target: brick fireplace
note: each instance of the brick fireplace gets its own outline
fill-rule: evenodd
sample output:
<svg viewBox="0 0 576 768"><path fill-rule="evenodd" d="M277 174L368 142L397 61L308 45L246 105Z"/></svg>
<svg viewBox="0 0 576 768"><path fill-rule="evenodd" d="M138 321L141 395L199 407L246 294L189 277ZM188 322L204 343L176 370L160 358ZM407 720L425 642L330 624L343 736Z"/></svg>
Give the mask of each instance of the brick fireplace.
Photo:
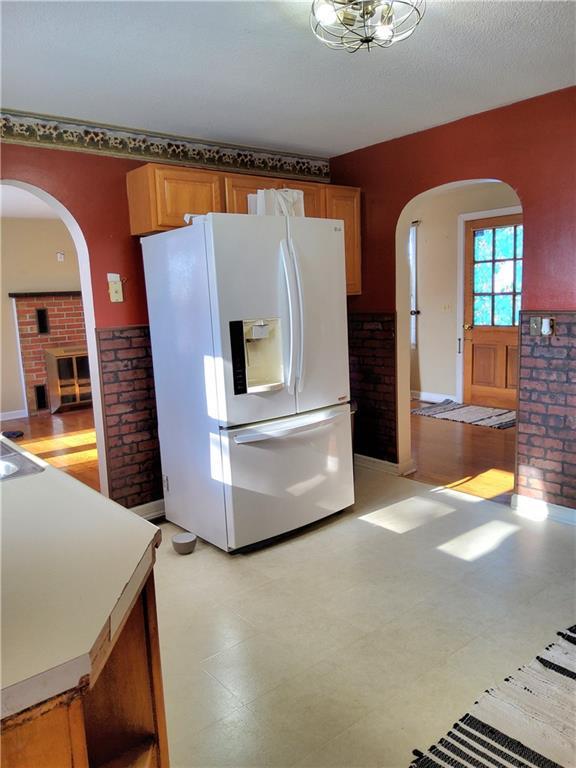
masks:
<svg viewBox="0 0 576 768"><path fill-rule="evenodd" d="M44 352L45 348L67 344L86 345L86 340L81 291L67 291L65 292L47 292L9 293L10 298L15 300L19 336L28 410L30 415L38 414L43 404L41 394L43 387L45 394L45 408L49 407L48 397L47 374Z"/></svg>

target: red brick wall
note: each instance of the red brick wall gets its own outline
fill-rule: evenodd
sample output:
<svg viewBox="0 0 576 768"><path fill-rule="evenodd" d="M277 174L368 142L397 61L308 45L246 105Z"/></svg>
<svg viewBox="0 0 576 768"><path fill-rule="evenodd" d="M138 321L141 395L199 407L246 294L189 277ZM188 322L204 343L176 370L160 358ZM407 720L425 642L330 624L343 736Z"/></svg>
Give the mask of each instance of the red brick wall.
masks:
<svg viewBox="0 0 576 768"><path fill-rule="evenodd" d="M519 494L576 509L576 312L523 312L521 316L521 342L522 348L520 374L517 437L517 482ZM554 316L556 323L556 333L553 337L530 336L530 318L532 316Z"/></svg>
<svg viewBox="0 0 576 768"><path fill-rule="evenodd" d="M397 462L396 425L396 373L395 350L395 313L364 313L349 316L349 351L351 382L351 397L356 402L358 410L355 416L354 439L354 450L358 453L393 462Z"/></svg>
<svg viewBox="0 0 576 768"><path fill-rule="evenodd" d="M17 318L28 408L30 414L36 413L36 400L34 386L47 384L47 373L43 348L65 344L86 345L86 338L81 294L79 292L66 295L57 294L51 295L16 297ZM49 334L38 334L36 309L47 308L49 329Z"/></svg>
<svg viewBox="0 0 576 768"><path fill-rule="evenodd" d="M107 465L110 497L126 507L132 507L162 498L162 487L152 360L148 326L131 326L122 328L97 330L97 340L100 360L104 425L107 449Z"/></svg>

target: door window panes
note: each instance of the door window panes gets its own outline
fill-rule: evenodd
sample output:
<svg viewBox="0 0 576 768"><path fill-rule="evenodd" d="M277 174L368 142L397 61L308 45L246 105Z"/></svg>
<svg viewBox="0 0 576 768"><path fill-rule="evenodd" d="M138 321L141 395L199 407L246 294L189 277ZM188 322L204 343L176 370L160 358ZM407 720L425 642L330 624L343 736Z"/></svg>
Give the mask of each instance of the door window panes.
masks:
<svg viewBox="0 0 576 768"><path fill-rule="evenodd" d="M486 229L484 230L476 230L474 233L474 261L488 261L493 259L493 229Z"/></svg>
<svg viewBox="0 0 576 768"><path fill-rule="evenodd" d="M495 239L494 255L495 259L509 259L514 257L514 229L513 225L508 227L499 227L495 229Z"/></svg>
<svg viewBox="0 0 576 768"><path fill-rule="evenodd" d="M523 258L523 225L516 226L516 258Z"/></svg>
<svg viewBox="0 0 576 768"><path fill-rule="evenodd" d="M474 313L474 325L483 326L492 325L492 296L475 296L473 309Z"/></svg>
<svg viewBox="0 0 576 768"><path fill-rule="evenodd" d="M473 325L478 326L494 325L499 326L507 326L518 325L521 300L523 269L523 225L508 225L497 227L474 230L473 247L473 273L472 277L473 299Z"/></svg>
<svg viewBox="0 0 576 768"><path fill-rule="evenodd" d="M493 324L497 326L513 326L513 299L512 295L494 295L494 320Z"/></svg>
<svg viewBox="0 0 576 768"><path fill-rule="evenodd" d="M474 265L474 292L477 294L490 293L492 290L492 282L493 266L491 262L482 262Z"/></svg>
<svg viewBox="0 0 576 768"><path fill-rule="evenodd" d="M506 260L508 261L496 262L494 266L494 294L509 293L513 293L514 279L514 260Z"/></svg>
<svg viewBox="0 0 576 768"><path fill-rule="evenodd" d="M521 308L521 295L517 294L515 298L515 306L514 325L519 325L519 315Z"/></svg>

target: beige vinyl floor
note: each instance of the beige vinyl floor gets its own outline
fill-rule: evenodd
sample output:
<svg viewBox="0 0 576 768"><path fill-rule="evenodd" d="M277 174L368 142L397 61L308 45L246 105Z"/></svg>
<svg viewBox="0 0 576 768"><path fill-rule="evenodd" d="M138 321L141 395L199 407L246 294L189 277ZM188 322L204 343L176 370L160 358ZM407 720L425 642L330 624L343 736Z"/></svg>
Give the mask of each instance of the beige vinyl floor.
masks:
<svg viewBox="0 0 576 768"><path fill-rule="evenodd" d="M477 694L535 655L560 629L575 622L576 527L545 520L522 519L504 505L359 468L356 478L356 507L280 543L246 555L230 556L200 541L194 554L180 557L171 549L170 536L179 529L166 522L156 569L160 634L172 768L285 768L399 768L410 764L412 749L429 747L473 702Z"/></svg>

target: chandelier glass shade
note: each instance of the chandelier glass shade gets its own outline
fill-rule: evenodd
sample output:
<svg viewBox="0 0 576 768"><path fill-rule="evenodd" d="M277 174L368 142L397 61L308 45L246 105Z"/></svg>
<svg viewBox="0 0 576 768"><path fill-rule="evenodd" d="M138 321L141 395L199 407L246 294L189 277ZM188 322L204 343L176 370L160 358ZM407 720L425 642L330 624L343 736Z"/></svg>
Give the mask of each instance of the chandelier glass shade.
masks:
<svg viewBox="0 0 576 768"><path fill-rule="evenodd" d="M329 47L354 52L362 48L369 50L375 47L386 48L409 37L422 19L425 9L425 0L391 0L387 3L376 0L360 0L353 2L346 0L313 0L310 16L311 28L316 37Z"/></svg>

